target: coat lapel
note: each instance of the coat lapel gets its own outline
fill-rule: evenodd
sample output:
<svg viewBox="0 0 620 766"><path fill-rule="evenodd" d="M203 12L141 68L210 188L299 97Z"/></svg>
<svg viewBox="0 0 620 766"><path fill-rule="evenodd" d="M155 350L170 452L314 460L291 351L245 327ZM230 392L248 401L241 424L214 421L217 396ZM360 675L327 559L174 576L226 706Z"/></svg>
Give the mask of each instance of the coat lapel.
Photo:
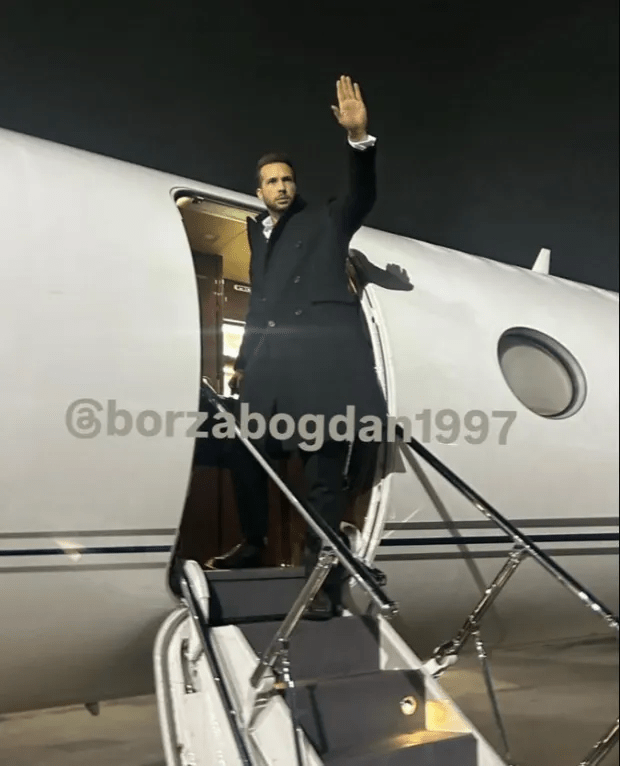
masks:
<svg viewBox="0 0 620 766"><path fill-rule="evenodd" d="M265 269L265 258L268 244L263 234L262 220L268 215L265 213L260 215L255 219L251 217L247 217L247 230L251 256L250 263L250 281L252 289L262 281Z"/></svg>
<svg viewBox="0 0 620 766"><path fill-rule="evenodd" d="M260 214L256 219L248 218L248 232L252 254L252 260L251 279L254 286L262 285L269 270L270 258L288 223L292 217L306 207L306 202L297 196L292 204L280 219L274 228L269 239L265 239L263 231L263 222L267 216L267 212ZM270 274L269 284L267 288L270 294L277 295L285 286L289 278L298 266L303 250L294 246L279 265L276 271Z"/></svg>
<svg viewBox="0 0 620 766"><path fill-rule="evenodd" d="M289 208L281 217L275 227L269 239L267 251L267 262L271 253L271 252L281 237L287 223L292 217L294 215L302 210L306 207L306 203L298 196L296 196Z"/></svg>

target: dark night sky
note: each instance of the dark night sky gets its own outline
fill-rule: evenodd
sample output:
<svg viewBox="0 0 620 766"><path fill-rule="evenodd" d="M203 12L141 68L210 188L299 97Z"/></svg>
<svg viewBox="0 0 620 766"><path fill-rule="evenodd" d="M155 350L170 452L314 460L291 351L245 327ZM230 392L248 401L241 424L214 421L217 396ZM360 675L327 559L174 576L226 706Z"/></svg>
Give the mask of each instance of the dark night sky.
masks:
<svg viewBox="0 0 620 766"><path fill-rule="evenodd" d="M0 126L252 194L256 157L268 150L285 149L295 158L302 195L323 198L338 190L344 168L343 133L331 114L337 76L346 72L361 83L369 111L369 130L380 138L379 199L367 225L529 268L541 247L552 248L552 273L618 291L618 23L616 2L457 2L360 0L356 2L274 3L144 3L104 4L95 2L21 3L9 8L5 0L0 28Z"/></svg>

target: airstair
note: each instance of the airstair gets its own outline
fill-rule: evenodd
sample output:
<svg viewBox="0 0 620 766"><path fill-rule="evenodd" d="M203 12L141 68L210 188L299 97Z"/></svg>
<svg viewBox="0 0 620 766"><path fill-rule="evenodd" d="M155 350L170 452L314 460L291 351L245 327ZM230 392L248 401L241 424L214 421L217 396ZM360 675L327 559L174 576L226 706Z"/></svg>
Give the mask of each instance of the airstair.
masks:
<svg viewBox="0 0 620 766"><path fill-rule="evenodd" d="M435 468L515 541L515 548L455 637L440 648L424 663L403 640L390 623L398 608L384 592L385 578L358 558L353 540L349 546L291 492L252 445L237 434L324 543L315 571L306 579L303 570L289 567L205 572L197 562L176 560L171 579L182 604L170 615L158 633L154 656L158 709L167 766L518 766L511 756L480 629L480 622L525 557L533 558L618 633L618 619L414 439L404 443ZM440 686L439 679L471 639L475 644L505 752L500 755L472 725ZM319 623L303 619L304 613L333 566L339 562L365 594L368 606ZM580 763L565 766L599 766L618 742L618 720Z"/></svg>

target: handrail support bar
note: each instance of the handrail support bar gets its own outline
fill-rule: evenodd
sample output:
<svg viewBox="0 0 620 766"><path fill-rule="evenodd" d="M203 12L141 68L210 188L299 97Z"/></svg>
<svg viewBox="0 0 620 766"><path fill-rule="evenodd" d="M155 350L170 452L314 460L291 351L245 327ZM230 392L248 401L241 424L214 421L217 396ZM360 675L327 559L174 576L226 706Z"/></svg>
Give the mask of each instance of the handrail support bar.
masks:
<svg viewBox="0 0 620 766"><path fill-rule="evenodd" d="M262 656L250 680L252 687L256 689L259 685L268 669L273 666L281 650L283 641L288 641L307 608L319 591L332 567L337 562L337 557L328 550L322 550L319 555L318 561L316 565L287 615Z"/></svg>
<svg viewBox="0 0 620 766"><path fill-rule="evenodd" d="M488 657L479 629L476 627L473 633L478 658L482 666L485 683L487 690L496 724L499 730L504 750L504 757L509 766L517 766L512 762L512 758L506 730L502 716L493 681L492 674Z"/></svg>
<svg viewBox="0 0 620 766"><path fill-rule="evenodd" d="M490 609L527 554L526 550L518 543L510 553L507 560L493 581L487 588L481 599L467 618L455 638L441 645L435 650L427 668L435 677L439 677L449 666L453 664L468 641L478 628L483 618Z"/></svg>
<svg viewBox="0 0 620 766"><path fill-rule="evenodd" d="M607 756L619 742L619 721L617 718L615 722L595 745L585 759L580 762L579 766L599 766Z"/></svg>
<svg viewBox="0 0 620 766"><path fill-rule="evenodd" d="M406 438L402 425L396 424L396 433L401 441L428 463L491 521L501 528L514 542L522 545L531 556L547 571L568 590L595 613L601 617L610 628L618 632L620 628L618 616L614 614L599 600L565 570L552 559L527 536L522 533L477 493L414 438Z"/></svg>

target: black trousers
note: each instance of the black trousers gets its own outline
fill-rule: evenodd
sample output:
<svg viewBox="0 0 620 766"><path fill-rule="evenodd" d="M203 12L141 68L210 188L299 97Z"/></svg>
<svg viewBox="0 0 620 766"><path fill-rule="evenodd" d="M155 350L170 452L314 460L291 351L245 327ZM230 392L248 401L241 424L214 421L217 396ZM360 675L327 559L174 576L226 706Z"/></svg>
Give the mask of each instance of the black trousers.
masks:
<svg viewBox="0 0 620 766"><path fill-rule="evenodd" d="M267 474L243 444L238 439L217 439L213 437L197 439L194 460L195 465L226 468L231 471L239 519L244 539L261 546L268 532L269 508L268 485Z"/></svg>
<svg viewBox="0 0 620 766"><path fill-rule="evenodd" d="M244 537L249 540L261 544L267 533L269 514L268 486L265 472L244 445L237 438L227 438L219 439L210 435L210 421L199 429L204 434L195 440L194 465L226 468L231 471L239 518ZM201 388L200 411L205 412L212 418L217 412L205 390ZM219 397L220 402L238 419L238 402L232 398Z"/></svg>
<svg viewBox="0 0 620 766"><path fill-rule="evenodd" d="M325 520L332 530L339 534L339 528L345 514L347 499L345 475L350 446L347 442L328 441L318 451L299 450L308 490L306 504ZM245 539L256 544L268 536L269 514L267 474L244 446L238 442L239 450L236 465L232 470L238 505L239 519ZM308 575L316 563L321 546L321 539L309 527L307 537L304 564ZM340 568L334 567L328 579L329 584L337 582L341 576ZM262 453L269 458L269 447Z"/></svg>

